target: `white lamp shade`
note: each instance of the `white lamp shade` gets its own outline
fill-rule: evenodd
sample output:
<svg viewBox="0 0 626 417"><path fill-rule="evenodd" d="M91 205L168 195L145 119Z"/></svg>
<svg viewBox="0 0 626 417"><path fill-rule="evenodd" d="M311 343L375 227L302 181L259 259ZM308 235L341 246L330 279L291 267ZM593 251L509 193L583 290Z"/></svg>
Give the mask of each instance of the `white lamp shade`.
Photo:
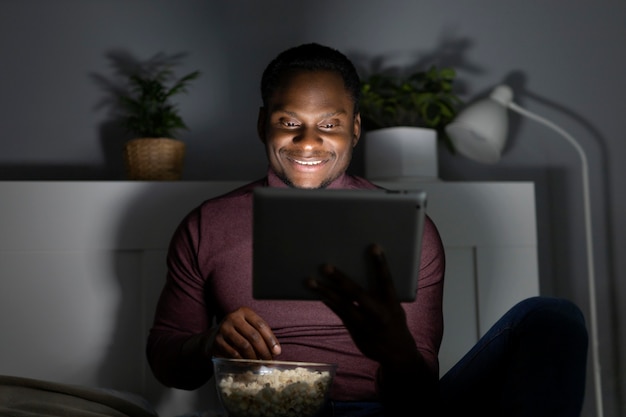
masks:
<svg viewBox="0 0 626 417"><path fill-rule="evenodd" d="M513 96L509 86L500 86L494 90L490 97L479 101L464 109L445 130L459 153L473 160L484 163L495 163L499 161L503 149L505 145L508 128L508 112L507 105Z"/></svg>

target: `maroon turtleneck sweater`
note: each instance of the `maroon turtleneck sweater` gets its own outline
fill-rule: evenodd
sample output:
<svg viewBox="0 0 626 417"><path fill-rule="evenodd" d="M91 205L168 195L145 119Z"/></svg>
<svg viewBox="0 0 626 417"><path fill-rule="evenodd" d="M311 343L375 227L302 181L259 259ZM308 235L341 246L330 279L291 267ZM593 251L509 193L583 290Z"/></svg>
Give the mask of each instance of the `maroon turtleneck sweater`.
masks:
<svg viewBox="0 0 626 417"><path fill-rule="evenodd" d="M260 186L287 187L270 169L267 177L215 198L207 200L188 214L182 221L172 237L167 258L167 279L161 294L147 344L147 357L155 376L166 386L189 387L190 381L207 380L211 377L211 367L194 366L182 360L180 354L183 343L191 336L209 331L215 320L219 322L226 314L242 306L249 306L270 325L281 345L282 353L277 359L283 360L334 363L339 364L330 399L340 401L373 401L378 399L375 384L377 363L363 356L336 315L319 301L278 301L256 300L252 298L252 188ZM445 262L443 247L437 229L427 215L423 239L419 282L416 301L403 304L409 327L427 364L434 372L438 372L438 354L443 332L442 299ZM361 189L378 188L373 183L358 177L343 174L327 188Z"/></svg>

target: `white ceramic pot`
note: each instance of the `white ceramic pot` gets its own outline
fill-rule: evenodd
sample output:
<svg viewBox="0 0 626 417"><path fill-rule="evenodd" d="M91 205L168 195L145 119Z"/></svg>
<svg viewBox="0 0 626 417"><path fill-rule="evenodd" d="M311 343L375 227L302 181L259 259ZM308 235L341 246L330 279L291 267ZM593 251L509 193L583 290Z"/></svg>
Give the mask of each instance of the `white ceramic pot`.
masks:
<svg viewBox="0 0 626 417"><path fill-rule="evenodd" d="M438 159L437 136L435 129L415 127L392 127L367 132L364 137L365 177L371 180L396 180L401 179L438 180Z"/></svg>

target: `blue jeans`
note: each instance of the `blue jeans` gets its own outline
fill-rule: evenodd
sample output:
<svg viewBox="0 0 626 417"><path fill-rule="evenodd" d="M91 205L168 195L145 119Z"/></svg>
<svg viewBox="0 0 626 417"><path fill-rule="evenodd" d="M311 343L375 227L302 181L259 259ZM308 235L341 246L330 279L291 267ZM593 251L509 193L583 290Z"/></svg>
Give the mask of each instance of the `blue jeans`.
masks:
<svg viewBox="0 0 626 417"><path fill-rule="evenodd" d="M482 416L574 417L580 415L585 390L588 337L584 317L576 305L564 299L544 297L533 297L517 303L495 324L461 360L440 379L440 390L444 415L478 414Z"/></svg>
<svg viewBox="0 0 626 417"><path fill-rule="evenodd" d="M509 417L578 417L581 411L585 387L588 338L584 317L576 305L564 299L545 297L532 297L518 303L502 316L464 357L440 379L441 406L439 415L456 417L466 415ZM384 410L379 403L347 403L333 402L323 417L384 417ZM419 394L416 393L415 410L407 410L406 416L420 416Z"/></svg>

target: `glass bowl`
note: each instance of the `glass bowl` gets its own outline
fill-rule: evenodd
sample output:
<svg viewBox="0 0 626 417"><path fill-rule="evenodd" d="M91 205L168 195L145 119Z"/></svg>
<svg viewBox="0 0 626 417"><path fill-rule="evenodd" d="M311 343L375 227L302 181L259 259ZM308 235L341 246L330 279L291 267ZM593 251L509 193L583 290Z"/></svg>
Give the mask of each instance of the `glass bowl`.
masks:
<svg viewBox="0 0 626 417"><path fill-rule="evenodd" d="M218 397L228 417L267 417L271 416L290 417L314 417L321 411L328 400L329 393L336 371L336 364L300 362L213 358L215 381Z"/></svg>

